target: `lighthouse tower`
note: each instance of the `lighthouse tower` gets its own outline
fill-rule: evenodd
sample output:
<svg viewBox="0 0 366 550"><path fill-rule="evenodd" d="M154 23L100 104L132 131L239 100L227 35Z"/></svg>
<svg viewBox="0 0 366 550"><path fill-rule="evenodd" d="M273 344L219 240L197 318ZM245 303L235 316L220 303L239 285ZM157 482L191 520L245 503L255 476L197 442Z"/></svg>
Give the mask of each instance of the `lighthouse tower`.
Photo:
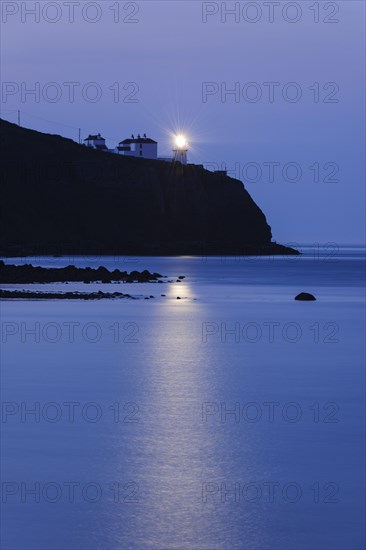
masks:
<svg viewBox="0 0 366 550"><path fill-rule="evenodd" d="M187 165L187 161L188 143L186 138L182 135L177 135L175 138L175 145L173 149L174 156L173 159L175 162L179 162L184 165Z"/></svg>

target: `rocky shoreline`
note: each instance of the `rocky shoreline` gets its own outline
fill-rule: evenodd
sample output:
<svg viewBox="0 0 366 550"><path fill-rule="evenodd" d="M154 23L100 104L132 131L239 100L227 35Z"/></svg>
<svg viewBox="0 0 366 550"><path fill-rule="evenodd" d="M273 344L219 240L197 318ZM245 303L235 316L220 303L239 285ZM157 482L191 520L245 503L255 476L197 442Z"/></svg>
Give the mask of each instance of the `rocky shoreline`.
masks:
<svg viewBox="0 0 366 550"><path fill-rule="evenodd" d="M35 267L29 264L19 266L6 264L0 259L0 284L21 284L67 282L82 282L88 284L94 282L110 283L114 282L131 283L136 283L157 282L164 277L158 273L150 273L147 269L141 272L135 271L130 272L117 270L110 271L104 267L100 267L96 269L90 268L78 268L72 265L62 268L51 268Z"/></svg>
<svg viewBox="0 0 366 550"><path fill-rule="evenodd" d="M110 293L100 292L102 291L91 293L69 292L60 293L62 292L53 292L21 291L9 291L0 289L0 299L53 299L59 300L60 299L69 300L73 299L82 300L90 300L113 299L122 299L126 298L135 300L135 298L128 294L124 294L119 292Z"/></svg>

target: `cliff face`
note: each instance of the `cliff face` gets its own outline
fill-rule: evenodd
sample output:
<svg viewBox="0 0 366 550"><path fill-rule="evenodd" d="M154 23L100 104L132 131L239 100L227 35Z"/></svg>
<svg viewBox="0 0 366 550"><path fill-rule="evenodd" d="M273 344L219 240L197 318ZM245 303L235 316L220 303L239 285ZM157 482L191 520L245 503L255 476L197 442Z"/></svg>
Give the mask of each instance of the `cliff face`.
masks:
<svg viewBox="0 0 366 550"><path fill-rule="evenodd" d="M2 254L24 253L81 253L112 254L116 253L149 254L254 253L260 247L271 247L271 231L262 212L251 198L240 181L207 171L199 167L123 157L88 149L69 140L28 130L1 120L1 189L2 207L0 227Z"/></svg>

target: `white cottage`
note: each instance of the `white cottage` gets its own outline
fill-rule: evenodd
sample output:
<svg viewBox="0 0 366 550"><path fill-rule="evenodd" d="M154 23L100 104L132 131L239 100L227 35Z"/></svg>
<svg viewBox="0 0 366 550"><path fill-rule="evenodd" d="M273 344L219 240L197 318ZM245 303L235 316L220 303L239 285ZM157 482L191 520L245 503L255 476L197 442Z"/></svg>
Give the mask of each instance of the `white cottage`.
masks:
<svg viewBox="0 0 366 550"><path fill-rule="evenodd" d="M108 149L105 143L105 139L102 137L100 133L96 135L89 135L84 141L84 145L88 147L100 150L107 151L108 151Z"/></svg>
<svg viewBox="0 0 366 550"><path fill-rule="evenodd" d="M158 143L150 138L148 138L145 133L142 138L139 134L136 139L133 134L130 139L126 139L120 142L116 148L114 152L121 155L149 159L157 159L158 153Z"/></svg>

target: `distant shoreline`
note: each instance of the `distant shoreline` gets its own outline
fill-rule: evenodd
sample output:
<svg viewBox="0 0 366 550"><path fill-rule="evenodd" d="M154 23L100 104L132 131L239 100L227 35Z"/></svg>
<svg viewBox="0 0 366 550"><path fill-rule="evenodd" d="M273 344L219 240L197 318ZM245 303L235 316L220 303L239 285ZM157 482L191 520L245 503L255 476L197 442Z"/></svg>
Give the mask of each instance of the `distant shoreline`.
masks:
<svg viewBox="0 0 366 550"><path fill-rule="evenodd" d="M120 249L113 248L101 251L102 247L82 247L63 245L55 246L47 245L31 248L27 246L14 246L10 245L2 247L0 256L4 258L15 258L20 257L24 258L43 257L60 257L89 256L106 257L110 256L155 257L164 256L168 257L179 256L194 256L198 257L207 256L257 256L302 255L300 251L291 247L275 243L255 246L251 245L243 245L242 247L232 246L234 247L222 246L217 243L211 243L204 245L200 243L195 244L191 243L185 247L170 245L159 245L146 247L142 248L133 246Z"/></svg>

